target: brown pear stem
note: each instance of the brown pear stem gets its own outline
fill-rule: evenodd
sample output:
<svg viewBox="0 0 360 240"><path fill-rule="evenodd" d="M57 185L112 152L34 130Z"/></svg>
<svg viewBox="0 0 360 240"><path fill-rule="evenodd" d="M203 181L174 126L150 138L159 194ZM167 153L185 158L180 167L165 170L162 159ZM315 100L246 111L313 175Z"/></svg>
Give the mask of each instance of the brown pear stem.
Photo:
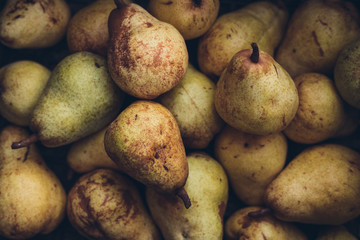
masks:
<svg viewBox="0 0 360 240"><path fill-rule="evenodd" d="M118 9L122 8L122 7L127 5L131 3L133 3L133 1L131 0L114 0L114 2L116 5Z"/></svg>
<svg viewBox="0 0 360 240"><path fill-rule="evenodd" d="M176 195L182 199L184 203L186 209L187 209L191 206L191 202L189 197L185 189L183 187L179 189L176 193Z"/></svg>
<svg viewBox="0 0 360 240"><path fill-rule="evenodd" d="M248 214L249 217L253 218L257 218L264 217L266 215L271 213L271 209L269 208L263 208L261 209L256 211L250 212Z"/></svg>
<svg viewBox="0 0 360 240"><path fill-rule="evenodd" d="M24 147L26 147L38 141L38 136L35 134L31 135L29 137L22 140L18 142L13 142L11 146L12 149L18 149Z"/></svg>
<svg viewBox="0 0 360 240"><path fill-rule="evenodd" d="M255 43L251 43L251 48L252 46L253 51L250 57L251 61L254 63L258 63L259 59L259 49L257 44Z"/></svg>

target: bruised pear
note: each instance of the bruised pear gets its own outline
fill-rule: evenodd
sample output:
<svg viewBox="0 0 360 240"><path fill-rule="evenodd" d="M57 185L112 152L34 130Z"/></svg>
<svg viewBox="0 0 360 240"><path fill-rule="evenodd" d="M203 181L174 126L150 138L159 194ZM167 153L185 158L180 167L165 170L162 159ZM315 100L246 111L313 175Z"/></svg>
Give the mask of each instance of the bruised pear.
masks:
<svg viewBox="0 0 360 240"><path fill-rule="evenodd" d="M284 130L295 116L299 103L298 93L293 80L287 72L268 54L260 50L256 43L252 43L252 49L242 50L235 54L220 77L217 83L215 93L215 108L222 119L228 124L234 128L250 134L264 135L277 132Z"/></svg>
<svg viewBox="0 0 360 240"><path fill-rule="evenodd" d="M153 101L147 100L139 100L132 103L120 113L116 119L108 126L104 139L105 149L110 158L119 166L122 171L148 187L153 188L157 191L171 195L175 194L182 198L186 208L190 207L191 203L189 197L184 189L185 184L188 176L188 164L186 156L185 149L177 122L169 110L162 105Z"/></svg>

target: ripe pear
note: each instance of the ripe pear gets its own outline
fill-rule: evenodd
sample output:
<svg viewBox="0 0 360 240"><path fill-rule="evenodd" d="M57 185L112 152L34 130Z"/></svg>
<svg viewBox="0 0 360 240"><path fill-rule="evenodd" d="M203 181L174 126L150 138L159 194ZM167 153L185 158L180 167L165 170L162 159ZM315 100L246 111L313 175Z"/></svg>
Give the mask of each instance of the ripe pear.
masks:
<svg viewBox="0 0 360 240"><path fill-rule="evenodd" d="M159 191L170 195L175 194L182 198L186 207L190 207L191 202L184 188L188 174L188 164L184 145L181 136L179 128L175 118L167 108L156 102L149 100L137 100L124 109L113 122L109 125L104 138L105 149L110 158L117 163L121 170L146 186L151 187Z"/></svg>
<svg viewBox="0 0 360 240"><path fill-rule="evenodd" d="M27 137L28 133L26 129L22 127L13 125L7 125L0 131L0 197L0 236L11 239L28 239L40 234L48 234L57 228L62 221L65 215L66 205L66 193L59 179L47 165L43 159L36 145L32 144L24 148L14 150L10 147L13 141L17 141Z"/></svg>
<svg viewBox="0 0 360 240"><path fill-rule="evenodd" d="M262 205L265 191L268 185L281 171L285 165L287 154L288 146L286 138L281 132L265 135L260 135L246 134L227 125L215 138L214 151L216 158L223 166L229 178L233 192L242 202L248 205Z"/></svg>
<svg viewBox="0 0 360 240"><path fill-rule="evenodd" d="M330 225L341 225L359 216L360 212L359 198L360 194L360 154L356 151L343 145L327 143L308 147L298 154L270 184L266 190L264 198L265 203L272 213L281 220L311 224Z"/></svg>
<svg viewBox="0 0 360 240"><path fill-rule="evenodd" d="M99 131L88 136L73 143L70 147L68 151L66 156L66 160L68 165L74 172L79 173L86 173L94 170L100 168L108 168L116 170L120 170L118 166L107 154L105 150L104 143L104 138L107 126Z"/></svg>
<svg viewBox="0 0 360 240"><path fill-rule="evenodd" d="M360 50L360 38L358 38L350 43L344 46L341 50L337 58L334 68L334 81L337 88L341 96L347 103L356 108L360 110L360 77L358 73L360 68L359 64Z"/></svg>
<svg viewBox="0 0 360 240"><path fill-rule="evenodd" d="M257 43L250 44L253 49L248 49L242 50L235 54L225 69L216 85L215 96L215 106L217 111L220 116L226 123L234 128L249 134L264 135L279 132L285 129L295 116L299 103L298 93L293 80L287 72L270 55L263 51L259 50Z"/></svg>
<svg viewBox="0 0 360 240"><path fill-rule="evenodd" d="M0 14L0 42L8 47L16 49L33 48L44 48L52 46L59 42L64 37L69 20L71 16L70 8L68 4L65 0L39 1L31 0L7 0L5 5Z"/></svg>
<svg viewBox="0 0 360 240"><path fill-rule="evenodd" d="M140 239L149 240L161 240L160 233L144 204L136 184L127 176L110 169L98 169L81 176L70 190L68 195L67 208L67 213L69 221L79 233L89 239L123 240L121 239L136 240Z"/></svg>
<svg viewBox="0 0 360 240"><path fill-rule="evenodd" d="M171 24L177 28L184 38L186 40L194 39L199 37L203 35L213 24L217 18L219 12L220 4L219 0L186 0L168 1L165 5L163 0L150 0L147 7L149 13L158 19L162 21L167 22Z"/></svg>
<svg viewBox="0 0 360 240"><path fill-rule="evenodd" d="M186 209L180 199L173 196L167 196L159 193L150 188L146 188L146 199L151 213L156 223L160 229L164 239L178 239L197 240L201 239L214 240L223 240L223 219L227 204L228 198L228 183L226 174L222 166L216 160L206 153L200 152L193 152L187 156L189 167L189 174L188 179L184 188L191 197L193 204L189 209Z"/></svg>
<svg viewBox="0 0 360 240"><path fill-rule="evenodd" d="M278 48L276 53L275 60L286 69L293 78L302 73L313 72L322 73L326 75L332 74L334 65L340 51L346 44L360 37L359 12L352 2L340 0L310 0L304 2L296 9L289 22L284 38Z"/></svg>
<svg viewBox="0 0 360 240"><path fill-rule="evenodd" d="M219 77L236 52L248 48L252 42L256 42L262 50L273 56L275 49L280 43L283 36L289 15L288 10L269 1L256 1L246 5L240 9L220 15L211 27L199 40L197 58L200 70L205 74L213 78Z"/></svg>
<svg viewBox="0 0 360 240"><path fill-rule="evenodd" d="M51 72L48 68L37 62L28 60L21 60L12 62L0 68L0 114L10 122L17 125L24 126L28 126L29 124L31 115L36 104L49 79Z"/></svg>
<svg viewBox="0 0 360 240"><path fill-rule="evenodd" d="M247 239L256 240L306 240L308 239L304 232L298 228L295 224L282 221L270 215L265 215L261 217L257 218L248 217L248 213L262 209L258 206L247 206L237 210L232 213L225 223L225 240L243 240Z"/></svg>
<svg viewBox="0 0 360 240"><path fill-rule="evenodd" d="M104 56L107 54L107 48L109 39L108 24L108 18L111 12L116 6L113 0L96 0L90 4L80 9L70 20L67 29L66 38L68 47L70 52L87 51L95 53Z"/></svg>
<svg viewBox="0 0 360 240"><path fill-rule="evenodd" d="M204 74L197 70L193 65L189 65L186 74L179 84L168 92L158 97L159 102L171 111L177 121L185 147L190 149L202 149L206 148L215 135L220 131L223 125L223 121L219 116L216 111L214 103L215 83Z"/></svg>
<svg viewBox="0 0 360 240"><path fill-rule="evenodd" d="M340 225L338 226L325 226L319 230L315 239L316 240L358 240L358 238L353 235L344 225Z"/></svg>
<svg viewBox="0 0 360 240"><path fill-rule="evenodd" d="M122 4L120 0L116 0L118 7L111 12L108 20L109 32L109 41L107 57L108 59L109 70L113 79L123 91L132 96L143 99L154 99L160 95L168 91L178 84L185 75L188 64L188 53L184 38L176 28L168 23L158 20L138 4L133 3L127 4Z"/></svg>
<svg viewBox="0 0 360 240"><path fill-rule="evenodd" d="M12 148L20 148L31 142L39 140L45 147L56 147L69 144L98 131L109 124L118 114L122 105L124 95L112 80L108 70L106 61L104 57L88 52L78 52L69 55L60 61L52 72L48 83L41 96L32 114L29 127L34 133L31 137L22 141L13 144Z"/></svg>
<svg viewBox="0 0 360 240"><path fill-rule="evenodd" d="M305 144L315 144L326 140L336 135L345 121L346 116L343 101L338 92L332 79L323 74L317 73L303 73L294 78L294 81L297 87L299 98L299 107L295 116L289 125L284 131L285 135L294 142Z"/></svg>

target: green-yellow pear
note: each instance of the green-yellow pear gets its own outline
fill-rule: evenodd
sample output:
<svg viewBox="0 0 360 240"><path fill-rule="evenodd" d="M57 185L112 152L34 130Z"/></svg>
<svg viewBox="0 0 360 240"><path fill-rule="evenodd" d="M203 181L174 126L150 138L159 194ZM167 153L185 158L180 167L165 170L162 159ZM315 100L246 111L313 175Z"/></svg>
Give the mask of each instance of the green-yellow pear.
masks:
<svg viewBox="0 0 360 240"><path fill-rule="evenodd" d="M150 188L146 188L146 199L151 213L156 223L159 227L164 238L170 240L170 239L197 240L203 239L210 240L223 240L223 221L228 199L228 183L226 174L222 166L216 160L206 153L200 152L193 152L187 156L189 167L189 174L188 179L184 188L191 198L193 205L187 210L179 199L174 196L167 196L159 193Z"/></svg>
<svg viewBox="0 0 360 240"><path fill-rule="evenodd" d="M82 235L89 239L116 240L121 240L125 239L130 240L160 240L161 236L159 231L149 213L145 205L135 182L127 176L110 169L97 169L81 176L70 190L68 195L67 208L67 212L68 218L73 227Z"/></svg>
<svg viewBox="0 0 360 240"><path fill-rule="evenodd" d="M108 20L109 32L109 42L107 55L109 70L113 79L123 91L132 96L142 99L154 99L160 95L168 91L178 84L185 75L188 64L188 53L186 44L184 39L180 33L175 27L168 23L158 20L150 14L142 7L136 3L125 4L120 0L116 0L118 7L111 12Z"/></svg>
<svg viewBox="0 0 360 240"><path fill-rule="evenodd" d="M118 166L107 154L105 150L104 143L104 138L107 126L99 131L75 142L71 145L67 153L66 160L68 165L74 172L79 173L85 173L100 168L108 168L116 170L120 170Z"/></svg>
<svg viewBox="0 0 360 240"><path fill-rule="evenodd" d="M92 3L84 7L74 14L70 20L67 28L66 37L68 47L70 52L87 51L96 53L105 56L107 53L107 48L109 39L108 24L108 18L111 12L116 6L113 0L97 0Z"/></svg>
<svg viewBox="0 0 360 240"><path fill-rule="evenodd" d="M16 49L33 48L43 48L52 46L56 44L64 37L69 20L71 16L70 8L66 0L43 0L39 1L35 0L7 0L5 5L0 14L0 42L8 47Z"/></svg>
<svg viewBox="0 0 360 240"><path fill-rule="evenodd" d="M262 207L254 206L248 206L234 211L226 221L225 226L225 240L244 240L248 239L255 240L306 240L308 239L304 232L298 228L295 224L282 221L270 215L266 215L258 218L253 218L248 216L248 213L260 210Z"/></svg>
<svg viewBox="0 0 360 240"><path fill-rule="evenodd" d="M220 131L223 125L223 121L217 114L214 103L215 83L209 78L191 65L189 65L186 74L179 84L168 92L158 97L159 102L171 111L178 123L184 144L186 148L199 149L206 148L215 135Z"/></svg>
<svg viewBox="0 0 360 240"><path fill-rule="evenodd" d="M332 74L335 62L340 51L346 44L360 37L359 12L352 2L344 0L310 0L302 2L304 3L296 8L289 22L283 39L277 50L275 58L277 62L285 68L293 78L302 73L313 72L323 73L327 75Z"/></svg>
<svg viewBox="0 0 360 240"><path fill-rule="evenodd" d="M217 111L220 116L226 123L234 128L249 134L265 135L282 131L287 127L294 117L298 108L299 102L298 93L293 80L287 72L267 53L259 49L256 43L251 43L252 49L247 49L237 52L233 57L221 75L216 87L215 94L215 106Z"/></svg>
<svg viewBox="0 0 360 240"><path fill-rule="evenodd" d="M341 225L359 216L360 212L359 198L360 194L360 154L356 151L348 147L342 145L329 143L311 146L305 149L292 159L288 165L280 173L267 187L264 197L265 204L276 217L284 221L298 222L302 223L324 225Z"/></svg>
<svg viewBox="0 0 360 240"><path fill-rule="evenodd" d="M149 13L158 19L162 21L167 22L171 24L177 28L184 38L186 40L197 38L204 34L213 24L217 18L219 12L220 4L220 0L186 0L168 1L165 5L163 0L150 0L147 7Z"/></svg>
<svg viewBox="0 0 360 240"><path fill-rule="evenodd" d="M115 120L109 125L105 134L104 141L105 149L110 158L117 163L121 170L146 186L151 187L160 192L170 195L177 195L183 200L186 207L190 207L191 202L184 188L188 174L188 164L185 149L179 128L175 118L167 108L156 102L149 100L138 100L133 102L121 112Z"/></svg>
<svg viewBox="0 0 360 240"><path fill-rule="evenodd" d="M27 130L19 126L11 125L6 125L0 132L0 214L0 235L9 239L28 239L34 237L39 234L47 234L55 230L63 220L66 211L66 193L59 179L47 165L43 159L37 147L33 144L21 149L11 149L11 145L13 141L18 141L28 136Z"/></svg>
<svg viewBox="0 0 360 240"><path fill-rule="evenodd" d="M260 135L246 134L227 125L215 138L214 151L216 158L222 165L227 173L233 191L238 198L244 203L248 205L262 205L265 191L268 185L281 171L285 165L287 156L288 146L286 138L281 132L265 135Z"/></svg>
<svg viewBox="0 0 360 240"><path fill-rule="evenodd" d="M299 94L299 106L296 115L289 125L284 131L285 135L294 142L305 144L315 144L326 140L336 135L343 126L346 116L343 102L335 86L334 82L330 78L323 74L317 73L303 73L294 78L295 83Z"/></svg>
<svg viewBox="0 0 360 240"><path fill-rule="evenodd" d="M122 105L124 95L112 80L110 76L105 58L99 55L88 52L78 52L69 55L60 61L52 72L47 84L32 114L29 127L34 133L30 138L13 144L13 148L20 148L31 142L39 140L45 147L56 147L69 144L89 135L103 128L116 118Z"/></svg>
<svg viewBox="0 0 360 240"><path fill-rule="evenodd" d="M198 44L197 57L200 70L205 74L211 77L219 77L235 53L241 50L248 48L252 42L257 42L260 49L273 56L275 49L279 44L284 34L288 18L288 10L269 1L256 1L248 4L240 9L220 15L207 32L201 37Z"/></svg>
<svg viewBox="0 0 360 240"><path fill-rule="evenodd" d="M37 62L28 60L20 60L8 64L0 68L0 114L10 122L17 125L24 126L28 126L29 124L31 115L36 104L49 79L51 72L48 68Z"/></svg>
<svg viewBox="0 0 360 240"><path fill-rule="evenodd" d="M343 47L340 52L336 60L333 73L334 73L334 81L337 89L342 97L347 103L356 108L360 110L360 77L358 73L360 68L359 64L360 50L360 38L357 38L355 41L351 42Z"/></svg>

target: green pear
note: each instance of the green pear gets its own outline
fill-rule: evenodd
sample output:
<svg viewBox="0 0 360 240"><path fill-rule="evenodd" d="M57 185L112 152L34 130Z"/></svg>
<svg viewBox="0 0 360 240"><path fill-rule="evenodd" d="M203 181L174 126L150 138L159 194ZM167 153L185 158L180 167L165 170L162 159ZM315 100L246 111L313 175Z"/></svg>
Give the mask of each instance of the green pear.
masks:
<svg viewBox="0 0 360 240"><path fill-rule="evenodd" d="M104 138L107 126L99 131L88 136L73 143L70 147L68 151L66 156L66 160L68 165L74 172L79 173L86 173L94 170L100 168L108 168L116 170L120 170L118 166L107 154L105 150L104 143Z"/></svg>
<svg viewBox="0 0 360 240"><path fill-rule="evenodd" d="M79 233L89 239L123 240L121 239L136 240L140 239L149 240L160 240L161 236L142 199L138 188L134 181L127 176L110 169L97 169L80 177L69 191L67 205L67 213L69 221Z"/></svg>
<svg viewBox="0 0 360 240"><path fill-rule="evenodd" d="M262 205L265 191L270 182L278 175L285 166L288 149L287 140L282 132L265 135L260 135L246 134L227 125L215 138L214 151L216 158L223 166L228 176L233 191L238 198L244 203L248 205Z"/></svg>
<svg viewBox="0 0 360 240"><path fill-rule="evenodd" d="M48 68L37 62L28 60L20 60L8 64L0 68L0 114L10 122L17 125L24 126L28 126L29 124L31 115L49 79L51 72Z"/></svg>
<svg viewBox="0 0 360 240"><path fill-rule="evenodd" d="M313 72L322 73L326 75L332 74L335 62L340 51L346 44L360 37L359 12L352 2L341 0L311 0L302 2L304 3L296 8L290 20L283 39L277 50L275 60L286 69L293 78L302 73Z"/></svg>
<svg viewBox="0 0 360 240"><path fill-rule="evenodd" d="M299 103L298 92L293 80L287 72L267 53L259 49L256 43L251 44L253 49L248 49L242 50L235 54L220 77L217 83L215 93L215 106L218 113L225 122L234 128L249 134L264 135L279 132L285 129L295 116Z"/></svg>
<svg viewBox="0 0 360 240"><path fill-rule="evenodd" d="M234 211L225 222L225 240L243 240L247 239L256 240L306 240L308 239L304 232L294 224L292 223L282 221L270 215L265 215L261 217L257 218L248 217L248 213L260 210L262 208L258 206L247 206Z"/></svg>
<svg viewBox="0 0 360 240"><path fill-rule="evenodd" d="M9 239L29 239L39 234L47 234L53 231L57 228L64 218L66 210L66 193L59 179L47 165L43 159L36 145L32 144L24 148L14 150L10 147L13 141L17 141L27 137L28 133L26 129L19 126L11 125L7 125L0 131L0 197L0 235Z"/></svg>
<svg viewBox="0 0 360 240"><path fill-rule="evenodd" d="M342 48L337 58L334 68L334 81L337 88L341 96L347 103L356 108L360 110L360 98L359 94L360 90L360 77L358 73L360 68L359 64L360 50L360 37L355 40Z"/></svg>
<svg viewBox="0 0 360 240"><path fill-rule="evenodd" d="M223 240L223 221L228 199L228 183L226 174L222 166L208 154L201 152L193 152L187 156L189 167L189 174L188 179L184 188L188 193L192 200L193 204L189 209L186 209L180 199L173 196L169 196L163 195L150 188L146 188L146 199L151 213L156 223L160 229L164 239L178 239L197 240L201 239L214 240Z"/></svg>
<svg viewBox="0 0 360 240"><path fill-rule="evenodd" d="M0 42L8 47L16 49L33 48L44 48L52 46L58 43L62 39L65 34L67 26L71 16L70 8L66 0L39 1L31 0L7 0L5 5L0 14Z"/></svg>
<svg viewBox="0 0 360 240"><path fill-rule="evenodd" d="M197 59L201 72L213 78L219 77L235 53L248 47L253 42L257 42L260 48L272 56L274 56L275 48L279 45L284 33L288 18L288 10L269 1L254 1L238 9L221 15L216 20L210 28L199 40L197 54Z"/></svg>
<svg viewBox="0 0 360 240"><path fill-rule="evenodd" d="M154 99L160 95L168 91L178 84L185 75L188 64L188 53L186 44L184 39L180 33L175 27L168 23L158 20L138 4L133 3L127 4L123 4L116 0L118 7L111 12L108 20L109 32L109 42L107 55L109 68L110 73L113 79L124 92L137 98L146 99Z"/></svg>
<svg viewBox="0 0 360 240"><path fill-rule="evenodd" d="M69 55L60 61L52 72L48 83L41 96L32 114L29 127L34 133L30 138L13 144L13 148L17 148L25 146L30 142L39 140L45 147L56 147L69 144L98 131L109 124L118 114L122 105L124 95L112 80L108 70L106 60L99 55L88 52L79 52Z"/></svg>
<svg viewBox="0 0 360 240"><path fill-rule="evenodd" d="M348 147L336 144L329 143L309 147L300 152L268 186L265 193L264 200L268 208L276 217L284 221L300 222L301 223L327 225L341 225L359 216L360 212L359 198L360 194L360 154L354 150Z"/></svg>
<svg viewBox="0 0 360 240"><path fill-rule="evenodd" d="M358 238L353 235L344 225L340 225L338 226L325 226L319 230L315 239L316 240L357 240Z"/></svg>
<svg viewBox="0 0 360 240"><path fill-rule="evenodd" d="M333 80L323 74L317 73L303 73L294 78L295 83L299 94L299 107L295 116L289 125L284 131L285 135L294 142L305 144L315 144L326 140L335 136L343 125L345 121L346 115L343 102L336 88Z"/></svg>
<svg viewBox="0 0 360 240"><path fill-rule="evenodd" d="M184 144L186 148L199 149L206 148L215 135L220 131L224 123L217 113L214 104L215 84L212 80L191 65L189 65L186 74L179 84L168 92L158 97L159 102L171 111L178 123Z"/></svg>
<svg viewBox="0 0 360 240"><path fill-rule="evenodd" d="M171 24L177 28L184 38L186 40L194 39L199 37L203 35L213 24L217 18L219 12L220 4L220 0L185 0L169 1L168 4L164 4L164 1L158 0L150 0L147 7L149 13L158 19L162 21L167 22Z"/></svg>
<svg viewBox="0 0 360 240"><path fill-rule="evenodd" d="M191 202L184 188L188 174L188 164L184 145L181 136L179 128L175 118L167 108L156 102L148 100L139 100L132 103L120 113L116 119L109 125L104 138L105 149L110 158L117 163L121 170L133 178L147 186L169 195L175 194L182 198L186 207L190 207Z"/></svg>
<svg viewBox="0 0 360 240"><path fill-rule="evenodd" d="M92 3L82 8L72 16L70 20L67 28L66 37L68 47L71 52L87 51L99 54L103 56L107 55L107 49L109 38L108 26L107 26L110 13L116 6L113 0L97 0Z"/></svg>

